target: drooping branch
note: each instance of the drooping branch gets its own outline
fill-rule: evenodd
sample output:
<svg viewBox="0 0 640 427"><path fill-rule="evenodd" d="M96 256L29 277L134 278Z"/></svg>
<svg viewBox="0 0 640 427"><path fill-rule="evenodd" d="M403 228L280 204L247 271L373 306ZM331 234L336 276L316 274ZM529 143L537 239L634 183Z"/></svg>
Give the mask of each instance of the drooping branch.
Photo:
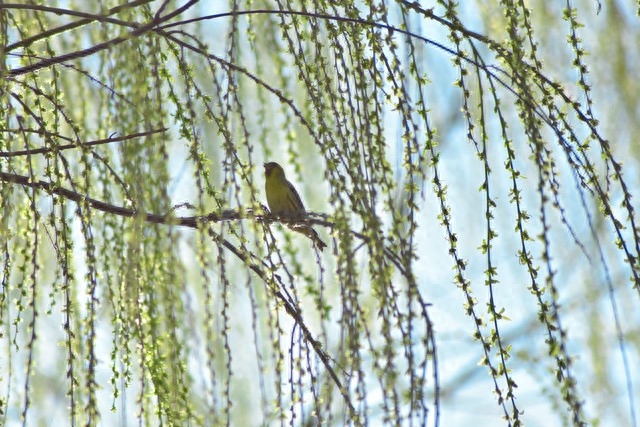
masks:
<svg viewBox="0 0 640 427"><path fill-rule="evenodd" d="M237 210L226 210L219 213L215 212L205 215L194 216L176 217L171 213L165 214L157 214L141 212L137 210L114 205L41 180L33 180L26 176L0 172L0 181L16 184L50 193L77 203L86 203L92 208L107 213L129 218L139 216L143 216L146 221L153 224L176 225L197 229L208 223L235 220L251 217L257 220L267 222L282 221L307 221L317 223L327 222L315 220L306 215L292 215L288 218L268 213L254 215L250 212L244 212ZM299 310L277 289L271 288L273 293L283 305L287 313L302 330L306 340L311 345L338 389L350 411L350 415L357 426L362 425L348 393L331 365L332 359L324 350L320 342L316 340L304 321ZM237 257L265 282L269 281L264 265L259 265L253 256L242 251L226 239L216 233L209 226L208 233L215 241L220 243Z"/></svg>

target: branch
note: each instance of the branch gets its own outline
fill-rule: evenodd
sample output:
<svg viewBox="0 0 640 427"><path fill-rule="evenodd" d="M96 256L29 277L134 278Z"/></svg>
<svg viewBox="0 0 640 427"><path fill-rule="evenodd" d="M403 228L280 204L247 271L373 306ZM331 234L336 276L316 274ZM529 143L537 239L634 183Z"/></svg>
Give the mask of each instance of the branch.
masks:
<svg viewBox="0 0 640 427"><path fill-rule="evenodd" d="M270 222L276 221L291 222L327 222L310 219L306 214L286 215L262 214L254 215L250 212L244 212L236 210L227 210L220 213L211 213L206 215L183 217L175 217L170 213L164 215L140 212L135 209L116 206L55 185L49 182L39 180L35 181L26 176L0 172L0 180L42 190L68 199L77 203L86 203L91 207L100 211L126 217L144 216L145 221L153 224L176 225L192 228L199 228L202 224L246 218L251 216L259 221ZM273 289L273 293L282 303L286 311L301 329L306 339L311 345L327 371L338 388L348 407L356 425L361 426L356 410L351 401L347 391L342 384L331 364L331 357L324 351L320 342L313 337L313 335L304 322L299 310L295 308L279 290ZM208 235L228 249L242 261L265 282L270 283L267 275L261 267L252 260L250 256L216 233L209 226Z"/></svg>
<svg viewBox="0 0 640 427"><path fill-rule="evenodd" d="M93 46L86 49L65 54L50 58L19 68L9 70L6 74L10 76L22 75L68 61L88 56L107 49L153 30L158 25L165 21L169 20L183 12L199 0L191 0L182 7L162 17L157 16L152 20L146 24L136 28L124 36L117 37L102 43ZM110 18L102 18L103 21ZM65 13L70 13L66 9ZM91 17L96 17L96 15L91 15Z"/></svg>
<svg viewBox="0 0 640 427"><path fill-rule="evenodd" d="M306 339L311 345L338 389L349 409L351 418L357 426L363 426L356 410L352 403L348 392L343 386L335 371L331 365L331 358L324 350L320 342L314 338L312 334L304 322L299 310L291 304L287 298L278 289L272 289L277 298L281 301L286 311L301 329ZM216 234L210 226L208 232L213 239L220 243L232 252L266 283L270 282L264 270L258 265L254 263L246 253L241 251L227 240ZM261 217L264 219L275 216L271 214Z"/></svg>
<svg viewBox="0 0 640 427"><path fill-rule="evenodd" d="M137 0L132 2L114 7L110 9L101 15L94 14L67 9L58 8L41 5L15 4L0 4L0 10L9 9L34 10L48 12L58 15L68 15L84 18L73 22L69 23L56 28L44 31L35 35L6 46L5 52L10 52L16 49L26 47L36 42L64 32L70 31L95 21L102 22L106 22L118 25L129 26L133 25L126 22L111 18L109 16L120 12L126 9L132 8L152 2L154 0Z"/></svg>
<svg viewBox="0 0 640 427"><path fill-rule="evenodd" d="M85 142L81 142L57 146L58 147L46 147L34 149L30 149L15 151L0 151L0 158L5 158L43 154L77 148L89 147L93 146L106 144L123 141L151 135L157 133L167 132L168 128L161 128L159 129L153 129L149 131L142 132L125 135L118 137L111 137L103 139Z"/></svg>

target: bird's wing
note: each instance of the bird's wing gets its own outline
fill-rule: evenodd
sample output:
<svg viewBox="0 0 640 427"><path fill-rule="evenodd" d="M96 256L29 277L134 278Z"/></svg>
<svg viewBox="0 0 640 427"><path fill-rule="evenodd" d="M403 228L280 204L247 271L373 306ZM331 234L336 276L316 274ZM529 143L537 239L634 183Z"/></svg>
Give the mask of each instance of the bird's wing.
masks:
<svg viewBox="0 0 640 427"><path fill-rule="evenodd" d="M291 183L287 181L287 183L289 190L288 194L289 196L290 202L292 206L295 206L296 210L296 211L305 212L305 208L303 203L299 195L294 187Z"/></svg>

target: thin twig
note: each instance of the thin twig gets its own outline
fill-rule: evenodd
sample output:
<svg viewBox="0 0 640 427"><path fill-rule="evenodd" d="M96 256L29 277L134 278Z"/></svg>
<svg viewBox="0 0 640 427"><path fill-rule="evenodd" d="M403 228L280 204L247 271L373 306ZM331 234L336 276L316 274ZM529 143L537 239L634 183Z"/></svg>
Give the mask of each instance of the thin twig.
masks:
<svg viewBox="0 0 640 427"><path fill-rule="evenodd" d="M45 147L33 149L29 149L14 151L0 151L0 158L6 158L42 154L46 154L55 151L59 151L77 148L89 147L134 139L158 133L166 132L169 128L161 128L148 131L130 134L117 137L110 137L105 139L61 145L57 147Z"/></svg>

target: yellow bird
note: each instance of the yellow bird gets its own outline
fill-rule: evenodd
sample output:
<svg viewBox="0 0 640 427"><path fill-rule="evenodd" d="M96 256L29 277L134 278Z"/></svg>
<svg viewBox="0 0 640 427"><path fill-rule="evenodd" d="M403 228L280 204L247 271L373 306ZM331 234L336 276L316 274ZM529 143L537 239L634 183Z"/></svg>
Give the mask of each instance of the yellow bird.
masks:
<svg viewBox="0 0 640 427"><path fill-rule="evenodd" d="M306 213L305 208L299 195L293 186L286 178L283 168L277 163L274 162L264 163L265 173L265 189L267 200L271 213L276 214L291 214ZM326 245L320 238L317 233L310 225L304 224L287 224L290 228L303 234L311 238L318 249L322 251Z"/></svg>

